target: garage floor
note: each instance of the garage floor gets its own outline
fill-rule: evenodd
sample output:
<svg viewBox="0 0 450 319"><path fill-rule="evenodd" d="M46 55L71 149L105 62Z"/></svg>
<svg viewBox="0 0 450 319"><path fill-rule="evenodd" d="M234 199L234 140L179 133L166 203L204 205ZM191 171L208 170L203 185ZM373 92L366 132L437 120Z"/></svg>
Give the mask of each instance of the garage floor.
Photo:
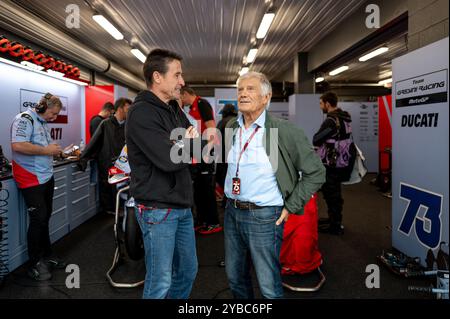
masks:
<svg viewBox="0 0 450 319"><path fill-rule="evenodd" d="M296 292L285 290L285 298L292 299L424 299L431 299L435 296L424 293L408 291L408 285L430 286L429 279L408 279L399 277L380 265L380 289L368 289L365 284L366 278L369 274L365 272L367 265L376 263L376 256L382 253L382 249L391 249L391 200L383 196L370 182L376 175L368 175L362 183L352 186L344 186L344 216L345 234L341 236L319 234L319 246L324 258L323 270L326 276L326 282L320 291L312 293ZM141 298L142 287L130 289L112 288L104 276L112 261L114 250L113 227L113 215L103 216L98 215L55 243L55 251L69 263L77 264L80 269L81 285L80 289L67 289L65 283L67 274L62 270L55 270L52 281L39 283L27 279L24 267L17 269L6 278L0 290L0 298L80 298L84 299ZM217 266L223 258L223 232L207 236L197 236L197 245L199 265L199 272L190 298L201 299L227 299L232 297L228 287L224 268ZM138 281L144 277L145 271L143 261L135 262L126 260L113 277L117 280ZM312 284L316 278L316 273L308 276L285 278L292 283ZM321 198L319 204L319 216L326 217L326 205Z"/></svg>

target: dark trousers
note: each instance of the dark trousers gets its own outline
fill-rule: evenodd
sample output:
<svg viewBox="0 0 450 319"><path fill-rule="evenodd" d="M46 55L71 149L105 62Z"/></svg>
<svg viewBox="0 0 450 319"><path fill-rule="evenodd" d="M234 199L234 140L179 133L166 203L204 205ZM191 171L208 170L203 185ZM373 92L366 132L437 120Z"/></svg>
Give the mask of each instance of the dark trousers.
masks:
<svg viewBox="0 0 450 319"><path fill-rule="evenodd" d="M99 182L98 189L100 200L100 212L104 212L108 211L113 212L116 210L116 198L115 193L116 195L115 188L116 186L108 183L108 179L104 180L106 179L99 178Z"/></svg>
<svg viewBox="0 0 450 319"><path fill-rule="evenodd" d="M216 183L222 187L223 189L224 187L225 181L227 172L228 164L226 163L219 163L217 164L216 177Z"/></svg>
<svg viewBox="0 0 450 319"><path fill-rule="evenodd" d="M203 174L199 171L192 174L193 179L194 199L197 214L196 219L197 224L205 223L208 225L212 225L219 224L217 208L215 194L215 186L214 175L210 173Z"/></svg>
<svg viewBox="0 0 450 319"><path fill-rule="evenodd" d="M102 175L99 171L99 191L100 207L100 211L104 212L109 211L115 212L116 195L117 194L116 185L112 185L108 183L108 176L103 174Z"/></svg>
<svg viewBox="0 0 450 319"><path fill-rule="evenodd" d="M27 210L29 218L29 224L27 236L28 250L29 260L31 265L35 264L43 257L47 257L51 255L51 247L49 231L49 221L52 213L52 209L54 189L54 177L44 184L38 186L22 189L21 190L27 206Z"/></svg>
<svg viewBox="0 0 450 319"><path fill-rule="evenodd" d="M327 168L326 175L326 182L322 186L322 192L328 208L328 213L330 220L330 224L341 224L342 218L343 200L341 190L341 178L339 172Z"/></svg>

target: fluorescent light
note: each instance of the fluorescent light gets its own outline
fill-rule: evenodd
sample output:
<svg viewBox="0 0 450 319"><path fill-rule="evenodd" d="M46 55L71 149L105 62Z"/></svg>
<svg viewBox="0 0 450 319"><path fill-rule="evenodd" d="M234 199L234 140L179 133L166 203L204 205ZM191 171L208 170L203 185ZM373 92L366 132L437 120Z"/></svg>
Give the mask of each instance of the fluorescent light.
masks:
<svg viewBox="0 0 450 319"><path fill-rule="evenodd" d="M20 68L32 72L47 76L61 80L67 82L73 83L79 85L86 86L89 84L87 83L67 78L63 78L53 75L53 74L38 70L32 69L19 63L6 59L0 57L0 62ZM59 73L61 72L56 72Z"/></svg>
<svg viewBox="0 0 450 319"><path fill-rule="evenodd" d="M146 59L146 56L138 49L133 48L132 50L131 48L131 53L138 59L143 63L145 63Z"/></svg>
<svg viewBox="0 0 450 319"><path fill-rule="evenodd" d="M390 49L387 47L382 47L374 51L359 58L359 61L362 62L366 61L374 57L384 53L388 51Z"/></svg>
<svg viewBox="0 0 450 319"><path fill-rule="evenodd" d="M389 83L392 83L392 78L387 79L383 80L382 80L377 83L380 85L385 85Z"/></svg>
<svg viewBox="0 0 450 319"><path fill-rule="evenodd" d="M123 34L106 19L103 15L98 15L98 14L93 16L93 19L102 27L112 36L117 40L121 40L124 38Z"/></svg>
<svg viewBox="0 0 450 319"><path fill-rule="evenodd" d="M275 13L266 13L263 18L259 27L257 31L256 37L257 39L261 39L265 37L275 16Z"/></svg>
<svg viewBox="0 0 450 319"><path fill-rule="evenodd" d="M258 49L257 48L253 48L249 50L246 60L247 63L251 63L254 62L254 61L256 57L256 53L257 55Z"/></svg>
<svg viewBox="0 0 450 319"><path fill-rule="evenodd" d="M39 71L44 69L45 68L41 66L28 61L21 61L21 63L20 64L25 66L29 68L34 70L38 70Z"/></svg>
<svg viewBox="0 0 450 319"><path fill-rule="evenodd" d="M324 77L319 77L317 78L316 78L315 82L318 83L319 83L325 80Z"/></svg>
<svg viewBox="0 0 450 319"><path fill-rule="evenodd" d="M332 76L336 75L349 69L349 67L347 66L343 66L341 67L340 67L330 72L329 75Z"/></svg>
<svg viewBox="0 0 450 319"><path fill-rule="evenodd" d="M249 72L249 67L244 67L239 71L239 75L241 76Z"/></svg>

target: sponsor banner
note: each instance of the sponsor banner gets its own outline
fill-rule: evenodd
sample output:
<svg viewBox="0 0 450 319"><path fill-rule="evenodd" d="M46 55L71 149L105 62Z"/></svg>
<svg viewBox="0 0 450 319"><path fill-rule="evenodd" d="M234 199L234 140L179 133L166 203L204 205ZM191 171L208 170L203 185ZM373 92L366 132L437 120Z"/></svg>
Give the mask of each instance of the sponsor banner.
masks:
<svg viewBox="0 0 450 319"><path fill-rule="evenodd" d="M11 160L12 156L10 138L10 127L16 115L36 105L43 96L48 92L57 96L61 99L63 106L60 115L56 122L49 122L48 125L52 139L63 148L71 144L79 144L81 139L81 116L84 106L84 87L42 74L33 72L16 66L0 62L0 85L2 93L2 98L0 124L0 145L2 145L5 156Z"/></svg>
<svg viewBox="0 0 450 319"><path fill-rule="evenodd" d="M393 94L394 106L392 112L392 234L393 247L411 257L419 257L422 265L426 266L427 255L431 250L436 257L441 242L449 242L449 116L448 93L448 64L449 44L447 38L393 60ZM448 246L443 245L442 249L448 253Z"/></svg>
<svg viewBox="0 0 450 319"><path fill-rule="evenodd" d="M47 92L38 92L25 89L20 89L20 112L23 112L30 108L37 106L40 100ZM63 105L61 110L58 115L57 119L51 122L53 124L68 124L68 101L67 97L58 95Z"/></svg>
<svg viewBox="0 0 450 319"><path fill-rule="evenodd" d="M403 80L396 82L396 107L406 107L420 105L424 105L447 102L447 92L448 84L447 80L448 76L448 70L443 70L422 75L409 79Z"/></svg>

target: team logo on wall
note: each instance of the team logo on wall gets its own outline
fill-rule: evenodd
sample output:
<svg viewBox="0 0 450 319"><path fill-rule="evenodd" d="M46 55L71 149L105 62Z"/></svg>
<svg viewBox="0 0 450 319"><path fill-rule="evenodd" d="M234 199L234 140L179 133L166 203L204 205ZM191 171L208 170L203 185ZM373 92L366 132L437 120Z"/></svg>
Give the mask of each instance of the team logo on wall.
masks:
<svg viewBox="0 0 450 319"><path fill-rule="evenodd" d="M43 96L44 96L46 92L38 92L24 89L20 89L20 112L23 112L30 108L35 107ZM56 120L51 123L56 125L57 123L64 124L68 124L68 98L63 96L58 95L63 105L61 110Z"/></svg>
<svg viewBox="0 0 450 319"><path fill-rule="evenodd" d="M418 105L423 105L439 103L447 103L447 93L448 87L447 83L448 75L448 70L442 70L422 75L409 79L396 82L395 90L396 94L396 107L406 107Z"/></svg>

